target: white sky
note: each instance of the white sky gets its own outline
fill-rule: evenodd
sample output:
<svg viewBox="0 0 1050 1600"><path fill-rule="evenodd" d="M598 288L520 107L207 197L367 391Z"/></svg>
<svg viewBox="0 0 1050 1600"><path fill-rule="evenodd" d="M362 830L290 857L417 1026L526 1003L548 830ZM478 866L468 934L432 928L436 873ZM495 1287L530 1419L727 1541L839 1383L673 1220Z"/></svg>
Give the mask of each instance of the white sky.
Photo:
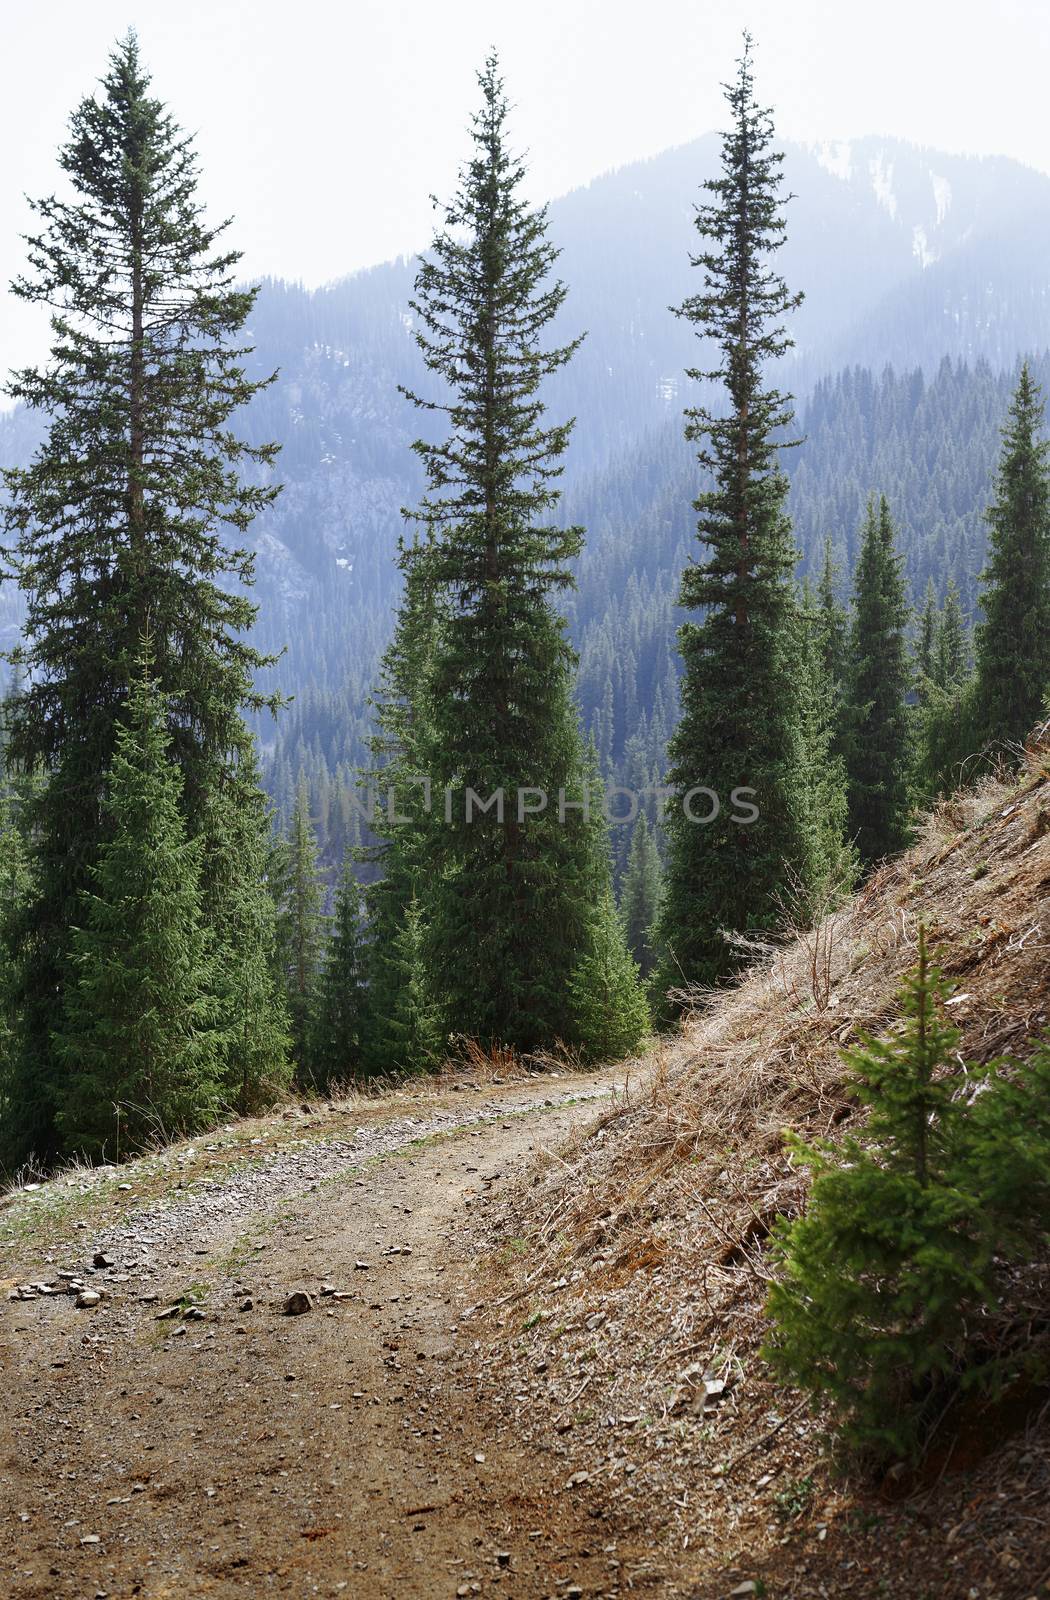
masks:
<svg viewBox="0 0 1050 1600"><path fill-rule="evenodd" d="M1050 121L1045 110L1050 68L1050 3L1039 0L546 0L173 0L0 0L5 45L0 73L0 284L23 265L19 235L30 225L23 195L46 193L57 184L54 156L73 106L94 87L113 39L135 25L156 91L198 140L206 198L217 214L236 214L229 240L245 251L244 271L320 283L425 243L432 215L427 196L448 194L465 147L464 126L477 97L472 75L492 42L499 48L513 102L517 143L529 151L535 197L548 198L629 160L659 152L722 124L721 82L730 72L745 22L756 36L758 92L775 107L779 133L797 139L847 138L870 133L895 135L951 151L1007 154L1050 172ZM43 355L45 332L38 313L0 293L0 371Z"/></svg>

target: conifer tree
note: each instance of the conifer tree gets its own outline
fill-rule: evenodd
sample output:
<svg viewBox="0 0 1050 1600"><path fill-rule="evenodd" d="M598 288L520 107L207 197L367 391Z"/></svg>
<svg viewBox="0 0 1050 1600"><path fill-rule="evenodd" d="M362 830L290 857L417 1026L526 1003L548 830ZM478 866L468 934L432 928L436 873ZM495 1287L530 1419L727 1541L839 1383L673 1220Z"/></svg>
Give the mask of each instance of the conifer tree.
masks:
<svg viewBox="0 0 1050 1600"><path fill-rule="evenodd" d="M803 587L795 621L797 677L800 700L801 761L799 779L805 819L804 835L808 848L804 866L791 884L791 913L822 917L833 903L850 891L857 873L856 853L847 841L848 806L845 761L838 751L840 708L828 667L828 613L822 600L818 605L807 580Z"/></svg>
<svg viewBox="0 0 1050 1600"><path fill-rule="evenodd" d="M794 1154L815 1175L806 1213L774 1231L774 1255L779 1269L766 1306L774 1322L766 1353L782 1376L832 1400L846 1439L877 1459L921 1454L927 1425L940 1417L954 1392L1007 1387L1031 1361L1030 1331L1000 1333L992 1360L982 1334L980 1313L997 1300L996 1276L1032 1259L1050 1234L1050 1042L1038 1040L1026 1061L960 1062L959 1032L944 1019L950 990L928 954L925 931L920 925L917 962L900 991L902 1023L883 1039L865 1038L843 1057L849 1069L846 1088L871 1109L861 1135L811 1146L789 1135ZM960 1081L978 1087L976 1094L960 1094Z"/></svg>
<svg viewBox="0 0 1050 1600"><path fill-rule="evenodd" d="M837 705L841 700L848 666L848 618L845 608L839 603L836 592L836 567L832 559L831 540L826 538L824 545L824 556L817 596L819 608L821 646L826 679Z"/></svg>
<svg viewBox="0 0 1050 1600"><path fill-rule="evenodd" d="M622 926L617 914L611 889L605 889L594 912L594 930L586 952L573 971L570 988L576 1014L576 1031L588 1059L595 1061L617 1059L637 1048L650 1027L650 1017L640 972L625 944Z"/></svg>
<svg viewBox="0 0 1050 1600"><path fill-rule="evenodd" d="M936 654L933 674L939 687L944 690L953 690L963 683L969 670L970 645L958 589L954 578L949 578L943 610L940 615L936 639Z"/></svg>
<svg viewBox="0 0 1050 1600"><path fill-rule="evenodd" d="M21 955L17 931L23 908L31 889L27 850L18 821L15 798L5 781L6 776L0 764L0 1172L14 1168L23 1152L11 1147L9 1133L9 1094L19 1030L18 996Z"/></svg>
<svg viewBox="0 0 1050 1600"><path fill-rule="evenodd" d="M372 762L365 780L374 843L363 854L379 875L366 887L367 935L362 957L367 990L362 1027L362 1065L367 1073L384 1073L395 1069L384 1053L392 1040L385 1021L396 1011L405 974L396 946L409 904L421 905L434 886L435 822L440 821L442 801L433 791L433 736L432 677L441 602L432 574L432 550L425 544L402 545L398 558L405 582L394 634L381 662L378 687L373 700L375 727L370 743Z"/></svg>
<svg viewBox="0 0 1050 1600"><path fill-rule="evenodd" d="M877 503L869 498L854 584L854 605L848 697L847 767L850 833L866 866L904 847L908 838L910 747L907 696L911 679L904 636L909 614L894 525L884 495Z"/></svg>
<svg viewBox="0 0 1050 1600"><path fill-rule="evenodd" d="M277 935L289 1017L293 1059L300 1077L310 1077L309 1056L317 1019L320 976L325 933L324 905L325 891L319 868L316 836L310 813L310 800L305 774L300 774L294 810L283 850L283 882L278 912Z"/></svg>
<svg viewBox="0 0 1050 1600"><path fill-rule="evenodd" d="M919 632L916 644L916 669L917 685L920 702L925 698L929 682L935 681L937 655L937 644L940 616L932 576L928 581L923 610L920 619Z"/></svg>
<svg viewBox="0 0 1050 1600"><path fill-rule="evenodd" d="M525 169L507 146L507 104L494 56L479 75L483 103L472 124L473 153L416 282L417 341L429 372L442 382L440 400L408 393L414 404L448 419L446 436L416 442L429 487L416 514L432 545L428 563L442 610L429 686L434 728L429 776L447 811L431 835L430 885L419 909L433 994L455 1032L526 1049L573 1037L574 1013L569 983L593 936L593 909L608 878L608 861L597 861L584 805L590 781L572 697L572 652L553 598L573 584L568 564L581 548L581 529L557 526L552 517L572 422L548 424L540 390L570 359L580 340L546 349L543 336L565 301L565 286L549 276L559 253L547 238L546 210L532 211L522 196Z"/></svg>
<svg viewBox="0 0 1050 1600"><path fill-rule="evenodd" d="M662 870L657 844L645 814L641 811L633 827L625 877L623 883L620 910L627 946L643 977L648 978L655 964L656 954L652 943L659 913Z"/></svg>
<svg viewBox="0 0 1050 1600"><path fill-rule="evenodd" d="M395 935L389 959L398 979L392 988L393 1001L390 1009L381 1015L373 1015L372 1026L378 1036L372 1047L374 1061L382 1063L382 1071L389 1073L405 1073L429 1070L439 1064L444 1040L440 1015L430 991L422 908L414 897L406 907Z"/></svg>
<svg viewBox="0 0 1050 1600"><path fill-rule="evenodd" d="M26 675L15 709L10 745L18 765L45 778L32 817L35 893L26 911L23 1028L14 1092L21 1142L45 1158L57 1147L55 1119L69 1065L52 1050L51 1034L63 986L70 981L69 929L105 839L102 785L111 762L141 639L148 626L175 759L183 773L180 804L190 839L201 838L205 871L228 881L238 866L218 859L235 829L205 837L220 812L211 797L251 754L242 712L261 703L251 684L262 659L243 638L256 614L243 588L252 581L252 557L235 542L276 491L267 481L276 446L248 446L230 424L260 386L247 378L235 340L253 305L254 292L235 287L237 256L203 218L192 146L151 91L131 34L114 50L99 92L78 106L60 160L72 197L37 202L40 231L28 240L30 273L13 285L16 295L52 307L53 350L47 367L17 372L8 392L49 419L49 429L29 468L8 473L10 559L28 604L25 638L14 657ZM215 912L211 883L202 886L210 922Z"/></svg>
<svg viewBox="0 0 1050 1600"><path fill-rule="evenodd" d="M227 1023L223 1033L223 1077L225 1097L241 1116L254 1114L274 1103L288 1086L292 1073L290 1021L278 946L277 899L282 892L279 853L275 853L269 809L260 785L254 749L250 747L206 801L210 815L201 834L208 849L202 872L204 916L223 955L217 965L216 994Z"/></svg>
<svg viewBox="0 0 1050 1600"><path fill-rule="evenodd" d="M360 890L348 855L335 896L331 933L324 954L317 1011L317 1024L310 1057L310 1078L321 1091L356 1076L360 1072L362 1025L365 997L362 968L362 911Z"/></svg>
<svg viewBox="0 0 1050 1600"><path fill-rule="evenodd" d="M785 509L787 482L778 460L792 416L790 398L767 384L768 366L792 344L780 320L802 301L769 266L786 235L780 193L782 156L774 150L771 115L755 101L750 37L746 35L735 79L726 89L732 124L722 140L722 174L705 185L713 199L697 208L696 225L703 245L692 263L703 272L704 287L678 310L722 356L717 368L688 375L724 386L728 406L688 410L687 438L699 443L698 461L715 483L696 500L704 556L683 574L679 603L703 619L687 621L678 632L684 667L680 721L670 744L670 784L677 793L666 814L669 848L660 939L667 953L667 983L717 982L738 960L724 938L725 931L769 926L777 917L776 899L792 871L804 874L810 851L800 768L803 760L795 673L792 574L796 559ZM701 785L719 795L720 815L705 827L686 816L686 796ZM742 824L732 796L742 788L758 811L758 819Z"/></svg>
<svg viewBox="0 0 1050 1600"><path fill-rule="evenodd" d="M1023 740L1043 712L1050 689L1050 441L1040 437L1046 407L1026 361L1022 368L1005 429L996 485L996 498L986 514L990 530L989 560L982 576L983 623L977 629L975 698L983 739L997 743Z"/></svg>
<svg viewBox="0 0 1050 1600"><path fill-rule="evenodd" d="M152 1140L189 1133L213 1119L221 1102L221 1043L217 1026L214 943L201 918L201 839L187 841L179 804L181 773L172 759L163 699L144 660L117 737L103 805L109 828L87 889L80 894L80 923L72 930L71 977L54 1037L55 1050L66 1067L57 1114L65 1149L94 1157L122 1158Z"/></svg>
<svg viewBox="0 0 1050 1600"><path fill-rule="evenodd" d="M806 1215L778 1228L775 1236L780 1272L767 1301L774 1326L766 1352L782 1375L832 1399L849 1440L877 1456L917 1454L924 1424L943 1403L944 1383L962 1368L967 1313L989 1302L991 1249L979 1197L963 1175L962 1110L946 1068L952 1061L959 1036L940 1013L946 990L928 955L921 928L918 960L901 993L904 1027L885 1039L866 1039L845 1057L850 1067L849 1089L871 1108L863 1143L851 1136L841 1146L810 1147L792 1137L794 1153L815 1175Z"/></svg>

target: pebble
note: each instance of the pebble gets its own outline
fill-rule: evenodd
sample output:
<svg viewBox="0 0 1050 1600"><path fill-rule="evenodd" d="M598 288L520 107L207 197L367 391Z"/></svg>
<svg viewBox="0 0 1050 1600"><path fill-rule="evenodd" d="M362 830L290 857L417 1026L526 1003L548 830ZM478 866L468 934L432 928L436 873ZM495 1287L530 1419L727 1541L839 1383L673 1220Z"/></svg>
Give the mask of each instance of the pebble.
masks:
<svg viewBox="0 0 1050 1600"><path fill-rule="evenodd" d="M80 1291L77 1296L75 1303L78 1308L83 1309L94 1308L100 1304L102 1296L98 1291L84 1289Z"/></svg>
<svg viewBox="0 0 1050 1600"><path fill-rule="evenodd" d="M312 1311L314 1303L312 1297L305 1291L299 1290L290 1294L284 1302L283 1311L285 1315L300 1315Z"/></svg>

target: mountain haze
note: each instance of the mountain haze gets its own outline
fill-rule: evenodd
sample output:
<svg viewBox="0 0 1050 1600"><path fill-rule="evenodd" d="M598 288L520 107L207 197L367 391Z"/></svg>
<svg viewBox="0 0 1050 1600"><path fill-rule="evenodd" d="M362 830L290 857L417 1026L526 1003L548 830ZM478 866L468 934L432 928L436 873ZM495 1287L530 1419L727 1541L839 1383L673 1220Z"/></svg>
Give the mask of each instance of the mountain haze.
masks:
<svg viewBox="0 0 1050 1600"><path fill-rule="evenodd" d="M983 550L979 511L987 487L1006 387L992 375L1046 344L1050 179L1007 159L951 156L883 138L786 149L786 183L793 195L781 270L807 297L791 324L796 348L783 362L781 382L795 392L809 441L789 456L797 536L808 558L827 533L845 564L866 493L908 480L910 451L952 456L952 473L930 481L907 510L905 536L913 585L955 574L971 606ZM716 165L720 141L712 135L609 174L551 203L551 236L564 250L558 267L570 290L558 334L588 333L579 354L549 387L552 416L577 416L565 479L566 511L589 528L579 593L568 608L582 653L581 701L588 726L600 715L611 675L617 727L602 752L618 762L641 714L660 726L641 730L648 761L655 761L674 703L673 603L678 571L689 550L697 475L681 433L681 410L699 393L683 369L707 360L688 327L668 310L694 289L692 211ZM252 440L280 439L282 497L255 525L261 644L286 651L272 677L298 701L277 735L287 765L359 761L368 718L365 702L397 595L394 547L421 484L410 444L419 424L397 387L422 382L410 307L414 264L400 259L315 291L268 280L252 313L253 371L280 370L280 381L255 400L246 422ZM18 411L0 424L0 459L23 461L32 445L31 424ZM11 641L21 611L11 584L0 589L0 638ZM886 366L927 375L891 392L877 378ZM934 413L952 441L917 441ZM937 376L945 357L984 368ZM932 537L941 554L919 560L911 547ZM833 377L857 366L876 375Z"/></svg>

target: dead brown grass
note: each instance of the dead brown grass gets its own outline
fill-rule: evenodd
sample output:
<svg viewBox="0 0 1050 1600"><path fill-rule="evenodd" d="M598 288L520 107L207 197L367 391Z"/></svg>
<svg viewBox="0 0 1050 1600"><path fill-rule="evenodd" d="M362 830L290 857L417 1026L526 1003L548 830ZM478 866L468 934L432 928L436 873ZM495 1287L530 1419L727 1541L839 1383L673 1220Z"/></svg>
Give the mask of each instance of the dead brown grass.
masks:
<svg viewBox="0 0 1050 1600"><path fill-rule="evenodd" d="M860 1036L893 1026L900 978L913 963L918 925L923 922L956 989L950 1010L962 1033L961 1058L980 1062L1025 1051L1033 1036L1050 1029L1050 738L1031 744L1023 774L999 774L935 808L913 850L875 871L859 893L819 923L762 949L736 986L702 1001L676 1038L663 1042L631 1085L570 1148L539 1161L514 1196L499 1231L528 1240L527 1253L487 1258L479 1269L493 1304L477 1354L481 1391L535 1447L559 1457L558 1477L589 1471L598 1501L648 1525L666 1571L696 1596L724 1594L734 1577L764 1581L770 1593L879 1595L887 1519L920 1594L1036 1595L1040 1574L1036 1525L1007 1514L997 1496L1050 1491L1046 1428L988 1456L964 1478L950 1473L893 1513L869 1485L844 1481L830 1471L821 1426L800 1397L774 1387L759 1357L767 1276L763 1243L776 1216L795 1213L805 1198L802 1180L785 1155L784 1129L828 1135L858 1113L845 1088L841 1051ZM948 1530L969 1517L980 1537L960 1543ZM964 1509L975 1493L988 1499L991 1517ZM805 1506L781 1515L774 1496L784 1490L784 1504Z"/></svg>

